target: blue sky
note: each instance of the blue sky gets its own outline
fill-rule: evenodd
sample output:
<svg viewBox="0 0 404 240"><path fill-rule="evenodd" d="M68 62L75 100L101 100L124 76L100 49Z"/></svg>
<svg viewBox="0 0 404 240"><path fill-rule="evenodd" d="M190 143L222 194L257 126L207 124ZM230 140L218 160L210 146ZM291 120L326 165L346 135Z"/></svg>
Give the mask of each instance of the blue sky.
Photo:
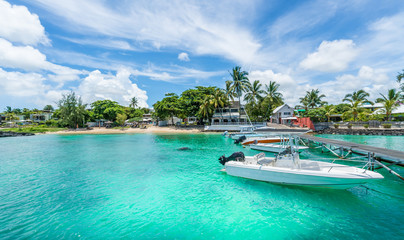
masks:
<svg viewBox="0 0 404 240"><path fill-rule="evenodd" d="M395 77L404 67L404 1L366 1L368 0L345 1L169 1L116 1L94 0L79 1L27 0L0 0L0 111L9 106L15 108L30 107L42 108L48 104L54 104L63 94L72 90L79 94L87 104L101 99L111 99L128 106L130 97L136 96L142 106L151 106L169 92L180 93L184 90L199 85L224 87L224 82L230 79L228 71L237 65L249 72L250 81L259 80L264 84L277 80L287 103L295 105L308 89L317 88L327 96L326 100L331 103L339 103L346 94L361 89L368 91L373 100L390 88L397 87Z"/></svg>

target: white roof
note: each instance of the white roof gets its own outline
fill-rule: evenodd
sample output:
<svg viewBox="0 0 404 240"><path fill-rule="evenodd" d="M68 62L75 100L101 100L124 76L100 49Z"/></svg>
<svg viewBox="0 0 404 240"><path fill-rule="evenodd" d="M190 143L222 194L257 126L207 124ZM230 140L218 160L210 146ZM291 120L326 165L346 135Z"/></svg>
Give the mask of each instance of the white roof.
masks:
<svg viewBox="0 0 404 240"><path fill-rule="evenodd" d="M287 118L282 118L282 120L297 120L297 118L295 117L285 117Z"/></svg>
<svg viewBox="0 0 404 240"><path fill-rule="evenodd" d="M286 106L291 109L293 110L293 108L292 108L288 105L286 104L284 104L280 106L275 109L274 109L273 113L277 113L279 111L284 107Z"/></svg>
<svg viewBox="0 0 404 240"><path fill-rule="evenodd" d="M391 112L393 113L391 114L395 114L404 113L404 105L401 105L399 106ZM377 109L373 114L382 114L384 113L384 109L382 107L381 109Z"/></svg>
<svg viewBox="0 0 404 240"><path fill-rule="evenodd" d="M367 108L382 108L383 106L383 104L381 103L374 103L373 105L371 104L362 104L361 108L362 107Z"/></svg>

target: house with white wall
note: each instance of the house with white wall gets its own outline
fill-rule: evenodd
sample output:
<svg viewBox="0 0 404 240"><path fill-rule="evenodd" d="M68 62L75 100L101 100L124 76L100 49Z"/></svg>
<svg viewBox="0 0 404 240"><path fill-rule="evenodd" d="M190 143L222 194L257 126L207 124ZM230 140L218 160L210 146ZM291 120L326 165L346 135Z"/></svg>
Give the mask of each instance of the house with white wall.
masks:
<svg viewBox="0 0 404 240"><path fill-rule="evenodd" d="M293 108L286 104L284 104L274 109L274 110L271 117L271 122L274 123L283 124L290 123L292 119L293 120L297 118L293 116L294 112L294 108Z"/></svg>

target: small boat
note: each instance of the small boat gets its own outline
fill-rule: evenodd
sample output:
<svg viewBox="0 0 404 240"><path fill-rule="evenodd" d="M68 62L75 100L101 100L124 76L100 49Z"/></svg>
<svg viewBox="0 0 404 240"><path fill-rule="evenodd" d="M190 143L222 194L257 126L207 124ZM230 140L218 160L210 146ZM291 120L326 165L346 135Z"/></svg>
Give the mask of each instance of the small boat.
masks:
<svg viewBox="0 0 404 240"><path fill-rule="evenodd" d="M279 137L249 137L242 141L242 145L246 145L262 143L278 143L282 141L283 140Z"/></svg>
<svg viewBox="0 0 404 240"><path fill-rule="evenodd" d="M267 143L269 144L262 143L258 143L256 144L250 144L250 148L255 150L264 151L270 152L277 153L284 151L287 147L287 145L279 144L275 144ZM299 153L305 150L309 149L309 147L303 146L296 146L295 149L295 151L299 152Z"/></svg>
<svg viewBox="0 0 404 240"><path fill-rule="evenodd" d="M310 186L345 189L361 184L364 184L374 180L383 179L382 174L365 169L338 164L309 160L300 160L298 153L294 151L290 147L275 157L266 157L264 152L253 156L244 157L243 152L235 153L233 158L223 156L219 159L220 163L224 165L223 171L229 175L256 180L281 184Z"/></svg>

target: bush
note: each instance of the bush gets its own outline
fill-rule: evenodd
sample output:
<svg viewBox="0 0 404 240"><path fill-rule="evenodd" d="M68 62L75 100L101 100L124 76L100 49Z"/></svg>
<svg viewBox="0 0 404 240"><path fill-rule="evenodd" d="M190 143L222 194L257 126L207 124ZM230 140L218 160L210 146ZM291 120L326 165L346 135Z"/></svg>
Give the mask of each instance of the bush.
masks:
<svg viewBox="0 0 404 240"><path fill-rule="evenodd" d="M334 124L334 128L338 129L339 128L339 124Z"/></svg>
<svg viewBox="0 0 404 240"><path fill-rule="evenodd" d="M365 129L368 129L369 128L369 124L365 124L363 125Z"/></svg>
<svg viewBox="0 0 404 240"><path fill-rule="evenodd" d="M352 129L353 124L352 126L352 124L349 124L346 126L350 129Z"/></svg>
<svg viewBox="0 0 404 240"><path fill-rule="evenodd" d="M382 124L383 128L391 128L392 124Z"/></svg>

